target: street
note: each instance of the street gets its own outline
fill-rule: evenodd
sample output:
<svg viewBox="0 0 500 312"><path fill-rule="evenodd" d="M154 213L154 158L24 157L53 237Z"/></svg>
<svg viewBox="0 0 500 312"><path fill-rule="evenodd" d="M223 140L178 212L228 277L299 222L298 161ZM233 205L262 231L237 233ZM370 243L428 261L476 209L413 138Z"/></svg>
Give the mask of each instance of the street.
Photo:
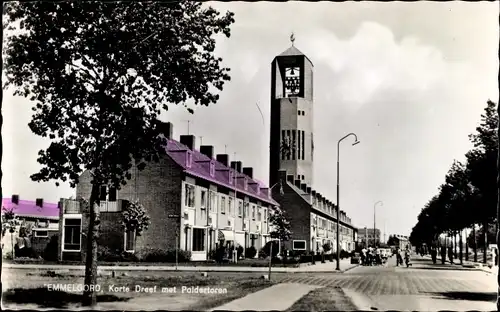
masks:
<svg viewBox="0 0 500 312"><path fill-rule="evenodd" d="M450 310L460 311L471 310L496 310L496 277L481 271L465 268L455 265L433 265L431 260L415 256L412 268L396 267L396 262L393 256L384 267L358 267L339 275L317 274L310 274L276 275L280 282L299 283L329 287L338 286L352 299L359 309L366 310L412 310L427 311Z"/></svg>

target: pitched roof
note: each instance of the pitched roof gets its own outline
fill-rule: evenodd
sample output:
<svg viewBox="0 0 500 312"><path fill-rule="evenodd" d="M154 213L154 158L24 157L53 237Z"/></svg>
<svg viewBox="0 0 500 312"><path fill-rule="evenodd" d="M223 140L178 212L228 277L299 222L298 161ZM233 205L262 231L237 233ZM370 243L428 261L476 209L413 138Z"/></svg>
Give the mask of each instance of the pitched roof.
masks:
<svg viewBox="0 0 500 312"><path fill-rule="evenodd" d="M22 217L36 217L53 219L54 218L59 218L59 209L58 204L44 202L42 207L37 206L35 201L23 200L19 200L18 204L13 203L11 198L2 198L2 213L4 213L3 208L9 209L13 209L14 215Z"/></svg>
<svg viewBox="0 0 500 312"><path fill-rule="evenodd" d="M280 54L279 53L278 57L287 56L305 56L310 63L314 66L311 60L302 52L293 45Z"/></svg>
<svg viewBox="0 0 500 312"><path fill-rule="evenodd" d="M167 155L173 160L189 174L228 188L232 190L235 190L234 182L230 185L228 178L221 170L226 169L231 170L236 177L246 177L249 183L253 181L259 184L260 188L264 188L266 187L260 180L255 180L244 174L238 172L207 156L196 150L191 150L183 144L175 140L169 139L167 147ZM237 179L237 184L236 191L272 205L279 205L276 201L269 197L263 192L258 193L252 188L249 185L245 191L243 182ZM210 175L209 166L204 166L198 162L203 161L210 161L210 160L214 162L216 171L213 177ZM192 163L189 169L186 165L186 154L189 150L192 154Z"/></svg>

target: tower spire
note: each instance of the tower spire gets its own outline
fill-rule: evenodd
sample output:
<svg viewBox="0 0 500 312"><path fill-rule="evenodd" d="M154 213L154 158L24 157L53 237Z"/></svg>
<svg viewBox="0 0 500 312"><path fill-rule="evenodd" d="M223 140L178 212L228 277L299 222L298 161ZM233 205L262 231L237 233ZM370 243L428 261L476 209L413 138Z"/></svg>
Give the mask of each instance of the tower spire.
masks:
<svg viewBox="0 0 500 312"><path fill-rule="evenodd" d="M292 44L293 47L294 45L295 37L293 31L290 36L290 40Z"/></svg>

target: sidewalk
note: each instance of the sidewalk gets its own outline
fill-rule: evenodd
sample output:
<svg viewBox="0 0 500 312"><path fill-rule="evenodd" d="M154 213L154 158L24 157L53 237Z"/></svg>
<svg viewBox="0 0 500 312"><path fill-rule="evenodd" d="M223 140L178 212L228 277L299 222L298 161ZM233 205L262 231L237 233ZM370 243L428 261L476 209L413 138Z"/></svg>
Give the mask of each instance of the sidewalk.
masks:
<svg viewBox="0 0 500 312"><path fill-rule="evenodd" d="M491 269L488 265L481 262L476 262L469 260L463 260L461 265L460 262L460 259L454 259L453 265L460 265L463 267L468 268L473 268L478 269L487 273L496 274L498 274L499 267L497 266L492 266ZM424 259L425 258L431 259L432 257L429 255L424 255ZM437 263L441 263L441 259L439 256L437 259ZM446 258L445 263L451 264L448 258Z"/></svg>
<svg viewBox="0 0 500 312"><path fill-rule="evenodd" d="M282 283L267 288L248 295L242 298L235 300L213 309L212 311L246 311L250 310L255 311L284 311L290 308L296 302L311 291L321 287L295 283Z"/></svg>
<svg viewBox="0 0 500 312"><path fill-rule="evenodd" d="M174 266L142 266L99 266L98 269L100 272L107 271L175 271L198 272L259 272L266 273L270 270L268 267L222 266L178 266L177 268ZM287 273L327 272L330 273L336 272L336 261L331 262L327 261L326 263L316 262L316 264L297 268L288 267L272 267L272 272ZM33 264L21 264L3 263L3 269L15 269L38 270L76 270L83 271L86 267L83 265L65 265ZM357 266L357 264L350 264L350 259L340 260L340 274Z"/></svg>

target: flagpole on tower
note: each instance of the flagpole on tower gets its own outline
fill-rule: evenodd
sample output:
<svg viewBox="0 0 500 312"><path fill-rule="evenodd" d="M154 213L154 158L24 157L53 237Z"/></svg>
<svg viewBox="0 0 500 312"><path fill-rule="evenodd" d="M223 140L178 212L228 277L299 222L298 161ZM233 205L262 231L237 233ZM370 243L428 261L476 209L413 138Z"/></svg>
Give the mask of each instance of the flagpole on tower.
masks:
<svg viewBox="0 0 500 312"><path fill-rule="evenodd" d="M292 41L292 46L294 46L295 37L293 32L292 31L290 38L291 43Z"/></svg>

